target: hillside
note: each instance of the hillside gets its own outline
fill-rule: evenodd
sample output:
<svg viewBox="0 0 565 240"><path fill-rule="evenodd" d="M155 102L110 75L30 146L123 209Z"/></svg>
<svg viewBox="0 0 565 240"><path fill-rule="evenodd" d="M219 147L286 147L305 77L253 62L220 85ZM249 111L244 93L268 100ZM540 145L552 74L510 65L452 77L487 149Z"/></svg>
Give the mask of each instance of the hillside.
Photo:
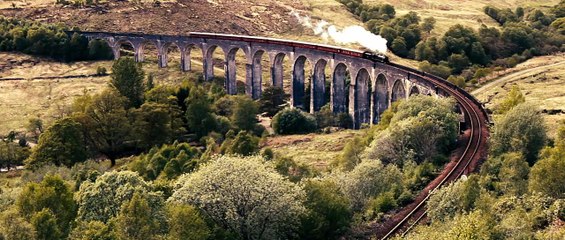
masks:
<svg viewBox="0 0 565 240"><path fill-rule="evenodd" d="M186 34L192 31L212 32L264 36L294 36L299 37L304 34L311 34L311 30L301 28L295 17L291 16L292 10L309 15L321 17L335 23L340 26L360 23L337 2L333 1L318 1L284 0L280 1L272 0L233 1L221 0L201 0L191 1L187 0L165 1L156 6L150 1L142 1L141 5L125 1L104 1L99 7L91 7L79 8L68 6L54 5L54 1L39 1L26 4L18 1L13 1L22 8L13 9L7 4L0 4L0 15L28 19L33 19L49 23L62 22L70 26L77 26L84 30L97 31L138 32L162 34Z"/></svg>
<svg viewBox="0 0 565 240"><path fill-rule="evenodd" d="M557 0L538 1L526 0L503 0L499 1L479 0L459 0L455 1L445 0L365 0L364 2L369 4L388 3L394 6L397 12L397 16L402 15L410 11L416 11L421 18L434 17L437 21L435 28L431 33L440 35L449 29L449 27L456 24L460 24L478 29L482 23L491 26L499 26L494 20L484 14L483 10L484 6L490 5L499 8L509 8L514 9L519 6L526 7L534 7L542 9L546 9L560 2Z"/></svg>
<svg viewBox="0 0 565 240"><path fill-rule="evenodd" d="M494 73L495 78L482 87L471 92L491 110L508 94L513 85L517 85L525 96L527 102L532 102L542 110L549 132L552 137L556 135L559 122L565 120L565 88L562 87L565 83L565 55L562 54L554 56L548 56L540 57L529 60L506 72Z"/></svg>

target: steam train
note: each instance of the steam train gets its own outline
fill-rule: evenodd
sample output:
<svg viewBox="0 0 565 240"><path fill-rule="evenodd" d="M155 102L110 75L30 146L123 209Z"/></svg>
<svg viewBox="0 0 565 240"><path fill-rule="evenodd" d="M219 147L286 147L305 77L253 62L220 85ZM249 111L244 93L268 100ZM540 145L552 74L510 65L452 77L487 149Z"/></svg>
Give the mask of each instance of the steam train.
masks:
<svg viewBox="0 0 565 240"><path fill-rule="evenodd" d="M365 51L362 55L363 58L368 59L374 61L385 63L389 63L390 62L388 57L385 55L381 53L376 53L369 51Z"/></svg>

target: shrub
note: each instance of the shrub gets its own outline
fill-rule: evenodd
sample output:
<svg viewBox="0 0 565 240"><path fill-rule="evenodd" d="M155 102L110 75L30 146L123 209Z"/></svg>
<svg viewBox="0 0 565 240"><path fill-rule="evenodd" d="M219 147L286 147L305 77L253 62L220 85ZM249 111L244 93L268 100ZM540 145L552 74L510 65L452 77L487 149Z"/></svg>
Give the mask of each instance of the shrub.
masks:
<svg viewBox="0 0 565 240"><path fill-rule="evenodd" d="M274 130L277 134L287 134L306 133L315 131L317 126L315 118L308 114L297 109L285 109L275 115L272 122L272 126Z"/></svg>
<svg viewBox="0 0 565 240"><path fill-rule="evenodd" d="M282 109L284 108L289 98L289 94L286 94L282 88L272 86L267 88L263 91L262 95L259 101L259 108L260 112L266 113L266 116L272 117Z"/></svg>
<svg viewBox="0 0 565 240"><path fill-rule="evenodd" d="M107 69L105 67L99 66L98 66L96 70L96 75L101 76L106 75L107 73Z"/></svg>

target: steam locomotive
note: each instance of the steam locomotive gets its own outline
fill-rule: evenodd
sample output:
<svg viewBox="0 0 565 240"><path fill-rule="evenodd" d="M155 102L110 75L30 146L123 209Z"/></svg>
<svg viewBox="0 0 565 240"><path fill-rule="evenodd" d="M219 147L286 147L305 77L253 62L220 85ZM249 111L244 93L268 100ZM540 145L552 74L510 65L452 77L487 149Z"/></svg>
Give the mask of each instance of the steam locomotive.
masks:
<svg viewBox="0 0 565 240"><path fill-rule="evenodd" d="M362 55L363 58L383 63L388 63L390 62L388 57L386 55L379 53L374 53L370 51L364 51Z"/></svg>

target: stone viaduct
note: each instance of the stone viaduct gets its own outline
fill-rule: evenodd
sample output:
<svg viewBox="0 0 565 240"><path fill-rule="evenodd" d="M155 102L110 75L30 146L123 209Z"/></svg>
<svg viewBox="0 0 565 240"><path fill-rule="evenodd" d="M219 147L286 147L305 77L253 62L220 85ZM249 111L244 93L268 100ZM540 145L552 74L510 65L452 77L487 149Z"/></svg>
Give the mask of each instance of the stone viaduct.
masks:
<svg viewBox="0 0 565 240"><path fill-rule="evenodd" d="M122 45L127 44L133 48L135 61L144 62L144 49L149 44L153 44L157 50L159 67L167 67L169 47L177 47L180 53L180 71L192 71L191 51L201 51L203 58L203 76L207 81L213 78L213 52L220 47L224 53L225 87L228 94L236 94L236 54L240 49L246 57L245 68L245 92L254 99L258 99L262 92L263 81L269 81L274 86L283 87L283 59L291 62L291 107L304 107L305 81L310 78L310 113L317 112L325 103L325 82L330 81L330 107L334 113L347 112L353 117L354 127L358 128L364 123L374 124L378 122L380 114L394 102L414 94L439 95L447 95L437 90L437 86L412 75L407 71L386 63L362 58L362 53L355 50L337 48L332 46L277 39L219 34L203 33L191 33L187 36L97 32L77 32L90 40L97 39L105 40L111 48L115 59L119 58ZM262 79L262 70L266 67L270 68L270 79ZM265 54L269 60L269 66L263 66L261 59ZM313 67L311 72L305 72L306 61ZM349 92L346 94L346 84L349 84Z"/></svg>

